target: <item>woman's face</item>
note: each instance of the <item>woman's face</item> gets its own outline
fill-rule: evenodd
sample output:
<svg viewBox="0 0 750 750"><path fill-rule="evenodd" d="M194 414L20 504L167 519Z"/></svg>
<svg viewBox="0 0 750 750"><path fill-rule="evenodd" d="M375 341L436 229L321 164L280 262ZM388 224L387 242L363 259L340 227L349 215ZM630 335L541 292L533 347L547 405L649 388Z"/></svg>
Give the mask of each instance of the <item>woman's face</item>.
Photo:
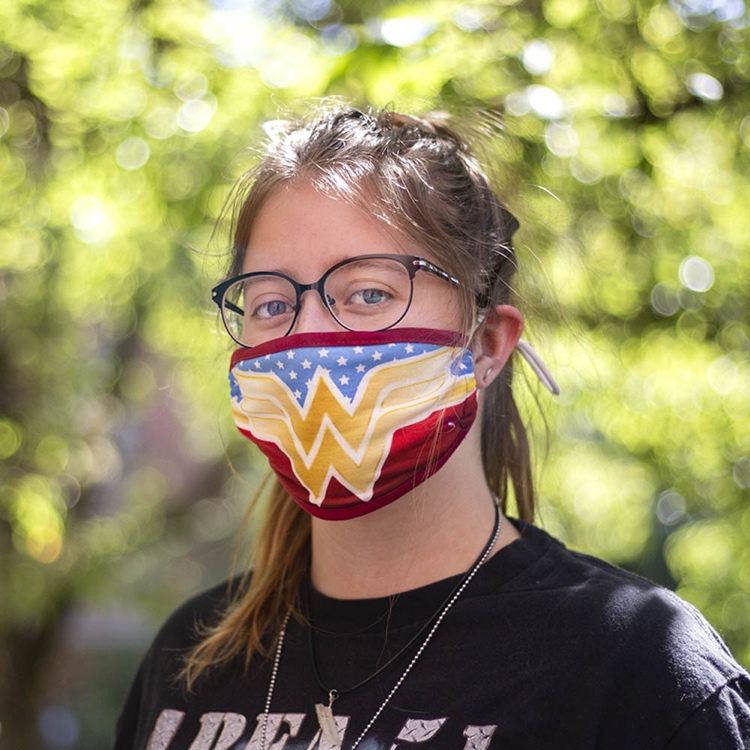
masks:
<svg viewBox="0 0 750 750"><path fill-rule="evenodd" d="M416 255L441 265L420 247L378 219L370 217L362 209L320 193L308 184L296 183L280 187L270 196L262 207L253 225L243 265L243 273L266 271L280 272L303 284L316 282L331 267L346 259L367 254L393 254ZM414 277L414 293L411 305L397 327L417 327L438 329L461 330L460 296L453 284L420 270ZM316 292L308 292L303 295L301 309L291 333L341 331L342 327L335 321Z"/></svg>

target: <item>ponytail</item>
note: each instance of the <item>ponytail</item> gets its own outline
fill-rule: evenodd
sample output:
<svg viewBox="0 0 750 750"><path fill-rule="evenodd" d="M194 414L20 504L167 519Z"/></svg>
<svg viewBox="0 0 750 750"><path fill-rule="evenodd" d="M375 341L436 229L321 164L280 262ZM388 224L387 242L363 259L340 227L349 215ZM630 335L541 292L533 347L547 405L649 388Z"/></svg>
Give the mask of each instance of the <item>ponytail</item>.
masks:
<svg viewBox="0 0 750 750"><path fill-rule="evenodd" d="M230 584L228 595L230 600L218 622L212 625L199 624L200 643L187 655L181 676L189 690L201 675L211 668L241 657L247 667L255 654L267 656L273 648L276 638L268 635L277 634L284 616L290 610L298 612L301 585L309 566L311 543L311 517L295 503L274 477L268 494L269 507L255 540L251 564L242 577L236 589ZM261 490L252 502L244 526L265 493Z"/></svg>

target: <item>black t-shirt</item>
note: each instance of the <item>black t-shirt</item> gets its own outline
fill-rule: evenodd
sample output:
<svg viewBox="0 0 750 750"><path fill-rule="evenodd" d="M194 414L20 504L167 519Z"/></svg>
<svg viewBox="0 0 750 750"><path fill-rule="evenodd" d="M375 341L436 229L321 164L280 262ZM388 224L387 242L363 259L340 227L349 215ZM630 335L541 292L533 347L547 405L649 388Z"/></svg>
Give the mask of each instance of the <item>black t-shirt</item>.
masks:
<svg viewBox="0 0 750 750"><path fill-rule="evenodd" d="M500 550L481 569L451 609L411 671L359 745L360 750L588 750L665 750L750 748L750 677L732 658L722 641L696 610L666 590L594 558L571 552L543 531L521 523L522 538ZM325 687L341 691L333 707L344 750L349 750L399 679L425 636L421 634L394 663L363 687L347 692L393 656L429 621L461 577L448 579L393 597L371 600L334 600L311 590L310 605L317 678L313 669L309 629L292 618L288 628L266 726L267 750L333 750L320 731L314 705L328 702ZM226 601L226 584L187 602L170 617L148 652L135 679L117 727L116 750L262 750L263 716L273 661L256 659L247 671L239 663L208 673L189 695L175 679L183 655L195 641L195 623L214 621Z"/></svg>

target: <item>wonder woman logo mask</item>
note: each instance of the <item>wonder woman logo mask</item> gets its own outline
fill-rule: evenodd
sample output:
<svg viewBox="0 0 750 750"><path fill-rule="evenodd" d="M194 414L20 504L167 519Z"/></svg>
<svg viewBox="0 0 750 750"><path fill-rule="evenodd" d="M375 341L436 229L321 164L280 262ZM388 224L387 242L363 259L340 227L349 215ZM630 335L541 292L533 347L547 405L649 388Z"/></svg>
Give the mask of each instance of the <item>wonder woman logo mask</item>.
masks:
<svg viewBox="0 0 750 750"><path fill-rule="evenodd" d="M440 468L463 440L476 416L476 390L472 356L463 337L455 332L405 328L379 332L300 333L234 352L230 374L233 419L241 432L259 446L289 494L312 515L328 519L346 519L363 515L398 499Z"/></svg>

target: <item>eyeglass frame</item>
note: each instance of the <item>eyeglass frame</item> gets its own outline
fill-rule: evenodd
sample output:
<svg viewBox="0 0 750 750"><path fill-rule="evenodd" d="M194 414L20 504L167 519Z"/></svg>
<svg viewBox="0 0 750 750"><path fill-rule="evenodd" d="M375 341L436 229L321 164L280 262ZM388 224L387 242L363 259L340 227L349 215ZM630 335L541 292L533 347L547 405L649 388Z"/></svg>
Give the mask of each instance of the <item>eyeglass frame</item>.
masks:
<svg viewBox="0 0 750 750"><path fill-rule="evenodd" d="M346 325L337 318L324 294L325 283L329 276L343 266L358 261L379 259L394 260L402 264L407 272L410 282L410 292L408 301L403 312L396 321L387 326L375 330L375 332L388 330L398 324L406 315L412 303L414 288L413 282L417 271L422 270L446 281L457 287L461 287L461 282L442 268L420 256L400 254L366 254L345 259L332 266L315 282L308 284L302 284L286 274L273 271L261 271L245 273L226 280L215 286L211 291L211 298L219 309L224 326L232 340L244 348L254 348L237 339L231 331L225 317L225 295L232 286L243 280L260 276L271 276L283 279L292 285L296 293L293 319L287 331L280 338L287 336L294 327L300 313L302 295L308 291L315 291L319 294L324 306L336 323L346 330L359 331ZM245 312L234 305L232 311L238 314Z"/></svg>

